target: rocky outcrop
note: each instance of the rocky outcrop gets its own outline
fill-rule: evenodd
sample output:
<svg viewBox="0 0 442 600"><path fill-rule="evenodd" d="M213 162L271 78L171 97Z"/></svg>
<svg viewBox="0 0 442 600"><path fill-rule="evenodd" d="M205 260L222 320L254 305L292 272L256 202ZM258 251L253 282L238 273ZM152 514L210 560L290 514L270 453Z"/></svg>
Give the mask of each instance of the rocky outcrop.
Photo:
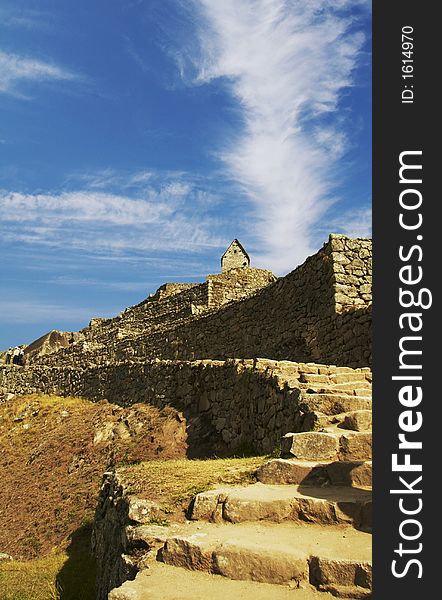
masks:
<svg viewBox="0 0 442 600"><path fill-rule="evenodd" d="M118 476L110 472L104 474L103 483L100 492L96 511L92 541L92 548L97 559L97 583L96 594L97 600L106 600L109 591L129 579L134 579L138 570L134 562L127 555L130 546L126 531L126 527L136 522L131 519L130 510L131 501L127 496ZM131 551L137 549L131 547Z"/></svg>
<svg viewBox="0 0 442 600"><path fill-rule="evenodd" d="M26 347L24 351L24 358L23 360L25 364L31 362L38 357L46 356L63 348L69 347L79 337L79 333L56 331L58 330L53 330L42 336Z"/></svg>

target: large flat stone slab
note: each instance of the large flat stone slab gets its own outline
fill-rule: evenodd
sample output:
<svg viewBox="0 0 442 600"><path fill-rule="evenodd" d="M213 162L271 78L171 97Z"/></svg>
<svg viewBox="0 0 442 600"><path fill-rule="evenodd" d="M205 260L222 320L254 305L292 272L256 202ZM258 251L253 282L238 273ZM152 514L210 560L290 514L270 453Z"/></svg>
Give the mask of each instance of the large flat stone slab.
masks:
<svg viewBox="0 0 442 600"><path fill-rule="evenodd" d="M277 523L288 521L329 524L345 523L366 529L371 527L365 505L371 501L371 491L347 487L292 485L269 485L259 483L243 487L227 487L200 493L195 498L191 511L191 518L195 520L226 521L233 523L241 523L249 521L268 521Z"/></svg>
<svg viewBox="0 0 442 600"><path fill-rule="evenodd" d="M194 570L220 574L231 579L251 580L276 584L293 583L297 585L302 581L310 581L312 576L317 584L358 585L371 586L371 580L367 575L364 580L363 572L371 572L371 539L369 535L348 528L336 527L325 528L321 527L289 524L253 523L243 523L239 525L214 525L206 524L198 530L190 526L188 535L174 536L167 540L161 553L161 560L168 564ZM362 564L365 570L361 572Z"/></svg>
<svg viewBox="0 0 442 600"><path fill-rule="evenodd" d="M217 575L196 571L191 571L157 562L151 565L149 570L140 572L133 581L126 581L122 586L111 591L108 600L251 600L335 600L332 594L317 591L311 585L306 585L304 589L293 590L289 585L275 585L251 581L233 580Z"/></svg>
<svg viewBox="0 0 442 600"><path fill-rule="evenodd" d="M315 431L296 433L288 433L284 435L281 441L281 455L285 458L295 458L306 461L337 460L351 461L356 460L370 460L372 457L372 432L358 432L350 431L343 433L337 427L330 427L328 431Z"/></svg>
<svg viewBox="0 0 442 600"><path fill-rule="evenodd" d="M236 580L250 580L278 584L292 581L297 583L308 580L308 565L306 553L292 546L286 549L267 546L262 539L260 544L251 536L244 536L239 540L232 535L232 531L228 532L232 537L226 537L226 532L218 530L214 532L199 532L187 537L178 537L169 539L165 544L161 554L162 560L168 564L194 570L200 570L218 574Z"/></svg>
<svg viewBox="0 0 442 600"><path fill-rule="evenodd" d="M336 415L342 413L346 413L359 410L372 410L372 401L370 397L355 396L347 394L315 393L310 393L304 392L299 401L300 408L306 412L321 412L328 415Z"/></svg>
<svg viewBox="0 0 442 600"><path fill-rule="evenodd" d="M265 484L282 485L287 484L322 485L326 484L334 486L372 487L372 461L344 461L322 462L303 461L295 459L273 459L260 466L256 473L258 481Z"/></svg>

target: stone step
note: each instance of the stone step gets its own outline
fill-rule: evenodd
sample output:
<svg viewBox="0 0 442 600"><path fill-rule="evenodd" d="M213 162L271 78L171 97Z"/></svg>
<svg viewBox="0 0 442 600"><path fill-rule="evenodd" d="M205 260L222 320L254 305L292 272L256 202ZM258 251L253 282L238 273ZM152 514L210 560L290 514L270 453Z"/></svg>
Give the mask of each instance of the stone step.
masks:
<svg viewBox="0 0 442 600"><path fill-rule="evenodd" d="M344 527L324 527L299 525L288 523L276 525L269 523L243 523L236 525L206 525L199 529L191 528L188 533L170 537L158 555L160 560L171 566L217 574L233 580L251 580L263 583L300 585L314 580L316 586L330 585L351 586L357 585L368 591L371 587L371 538L368 534Z"/></svg>
<svg viewBox="0 0 442 600"><path fill-rule="evenodd" d="M190 516L192 520L204 520L214 522L223 522L240 523L248 521L266 521L275 522L292 521L327 524L351 524L360 529L371 530L371 492L368 490L342 486L284 485L267 485L259 482L245 487L229 486L197 494L190 507Z"/></svg>
<svg viewBox="0 0 442 600"><path fill-rule="evenodd" d="M330 379L331 379L333 383L340 384L358 382L367 382L365 381L371 382L371 373L359 372L353 372L351 373L338 373L330 375Z"/></svg>
<svg viewBox="0 0 442 600"><path fill-rule="evenodd" d="M366 378L366 373L357 372L345 373L339 373L327 375L325 374L313 374L301 372L299 376L299 381L302 383L311 383L316 384L320 383L329 384L336 384L353 383L370 381Z"/></svg>
<svg viewBox="0 0 442 600"><path fill-rule="evenodd" d="M372 484L372 461L338 461L329 463L302 461L294 459L273 459L260 466L256 473L257 478L261 483L279 485L290 484L346 486L371 488Z"/></svg>
<svg viewBox="0 0 442 600"><path fill-rule="evenodd" d="M360 396L366 398L372 398L372 390L371 386L369 387L359 387L359 385L356 387L352 386L347 388L339 386L334 386L332 389L334 394L335 393L348 394L352 396Z"/></svg>
<svg viewBox="0 0 442 600"><path fill-rule="evenodd" d="M335 426L341 429L355 431L371 431L372 427L372 411L368 410L362 410L358 411L353 411L345 413L341 413L334 415L329 415L316 411L306 414L303 419L302 423L300 427L300 432L317 431L321 431L331 426Z"/></svg>
<svg viewBox="0 0 442 600"><path fill-rule="evenodd" d="M281 456L284 458L296 458L301 460L314 461L328 460L326 461L339 460L349 461L352 460L368 460L372 458L372 432L360 432L350 431L342 433L335 428L330 428L330 431L314 431L295 433L288 433L284 435L281 441Z"/></svg>
<svg viewBox="0 0 442 600"><path fill-rule="evenodd" d="M372 410L359 410L346 414L344 419L342 423L342 427L346 429L360 432L365 431L371 430L372 426Z"/></svg>
<svg viewBox="0 0 442 600"><path fill-rule="evenodd" d="M250 581L233 580L220 576L198 571L192 571L156 562L147 570L141 571L133 581L127 581L121 586L111 591L108 597L109 600L227 600L231 599L276 600L333 600L334 596L330 593L321 592L310 586L306 589L298 589L294 590L289 586L275 585Z"/></svg>
<svg viewBox="0 0 442 600"><path fill-rule="evenodd" d="M336 389L342 390L346 390L350 389L351 390L355 388L355 386L353 382L347 382L343 383L337 383L332 385ZM371 382L365 379L365 380L358 381L356 382L356 386L357 388L367 390L365 389L371 390L372 386Z"/></svg>
<svg viewBox="0 0 442 600"><path fill-rule="evenodd" d="M304 416L301 427L300 432L315 431L322 431L331 426L334 426L341 430L358 431L372 431L372 411L368 410L361 410L359 411L353 411L345 413L341 413L334 415L329 415L315 411Z"/></svg>
<svg viewBox="0 0 442 600"><path fill-rule="evenodd" d="M299 406L305 413L314 412L319 412L330 415L335 415L360 410L371 410L372 406L372 402L371 398L344 394L314 393L303 393L299 399Z"/></svg>
<svg viewBox="0 0 442 600"><path fill-rule="evenodd" d="M350 393L355 396L355 390L359 390L365 395L370 392L371 394L372 386L368 381L362 382L338 384L328 383L318 383L316 384L311 382L307 383L300 382L299 380L291 380L293 387L298 387L301 389L321 389L328 390L333 393L333 392L340 393Z"/></svg>
<svg viewBox="0 0 442 600"><path fill-rule="evenodd" d="M320 431L327 427L334 424L339 424L344 422L345 416L350 413L343 413L336 415L329 415L322 413L318 411L314 411L304 415L302 422L300 426L300 432Z"/></svg>
<svg viewBox="0 0 442 600"><path fill-rule="evenodd" d="M294 384L290 386L293 388L299 388L302 392L307 393L315 394L342 395L348 395L351 397L358 396L371 399L372 397L372 391L370 387L365 388L353 387L343 388L340 386L330 386L306 384L300 384L296 385Z"/></svg>

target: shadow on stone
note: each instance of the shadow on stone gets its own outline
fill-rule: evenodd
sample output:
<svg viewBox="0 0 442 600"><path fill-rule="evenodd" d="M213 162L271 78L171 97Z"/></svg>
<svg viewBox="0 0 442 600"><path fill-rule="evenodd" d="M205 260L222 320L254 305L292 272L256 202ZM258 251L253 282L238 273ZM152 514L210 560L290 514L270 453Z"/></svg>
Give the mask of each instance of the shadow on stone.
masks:
<svg viewBox="0 0 442 600"><path fill-rule="evenodd" d="M298 488L299 492L307 497L327 500L336 503L337 513L341 512L340 518L345 517L352 521L353 526L360 531L371 532L372 528L372 507L371 490L348 485L351 479L350 472L358 467L362 463L347 463L343 471L348 478L348 482L344 479L336 485L326 485L320 486L313 484L311 476L307 476L300 484ZM332 463L326 466L332 468L335 464L339 467L344 466L342 463Z"/></svg>

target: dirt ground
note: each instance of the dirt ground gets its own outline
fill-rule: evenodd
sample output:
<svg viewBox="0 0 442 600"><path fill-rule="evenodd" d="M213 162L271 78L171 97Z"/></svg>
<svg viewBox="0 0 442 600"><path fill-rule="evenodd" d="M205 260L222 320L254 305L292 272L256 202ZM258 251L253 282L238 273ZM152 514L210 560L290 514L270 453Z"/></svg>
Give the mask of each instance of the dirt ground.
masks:
<svg viewBox="0 0 442 600"><path fill-rule="evenodd" d="M0 551L19 559L45 556L53 550L66 548L73 533L88 523L93 517L103 472L114 466L137 463L144 460L184 458L186 454L186 423L175 409L158 410L150 406L142 404L123 409L107 402L94 403L84 400L52 396L32 395L14 398L0 404Z"/></svg>

